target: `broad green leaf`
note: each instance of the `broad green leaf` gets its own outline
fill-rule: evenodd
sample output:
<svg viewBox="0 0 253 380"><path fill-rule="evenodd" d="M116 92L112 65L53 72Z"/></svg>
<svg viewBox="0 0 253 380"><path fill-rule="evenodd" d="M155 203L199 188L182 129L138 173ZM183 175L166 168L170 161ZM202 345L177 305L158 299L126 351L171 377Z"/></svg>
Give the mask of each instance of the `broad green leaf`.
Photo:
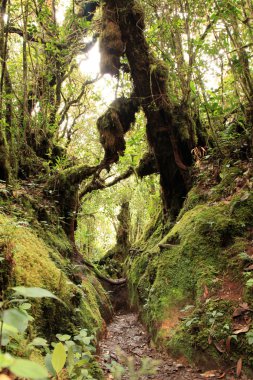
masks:
<svg viewBox="0 0 253 380"><path fill-rule="evenodd" d="M17 376L22 378L35 379L40 379L47 378L48 376L47 370L40 365L36 363L29 360L23 359L19 359L19 358L14 360L13 365L12 363L9 367L10 371L14 373Z"/></svg>
<svg viewBox="0 0 253 380"><path fill-rule="evenodd" d="M65 346L69 349L71 347L75 346L75 343L71 340L65 342Z"/></svg>
<svg viewBox="0 0 253 380"><path fill-rule="evenodd" d="M86 337L82 339L82 341L85 345L89 345L91 341L91 337Z"/></svg>
<svg viewBox="0 0 253 380"><path fill-rule="evenodd" d="M246 333L247 338L249 346L250 345L252 345L253 343L253 332L251 329L250 331Z"/></svg>
<svg viewBox="0 0 253 380"><path fill-rule="evenodd" d="M9 342L10 341L10 337L14 338L17 337L18 333L18 330L14 327L5 323L3 323L2 330L2 341L1 339L2 346L6 346Z"/></svg>
<svg viewBox="0 0 253 380"><path fill-rule="evenodd" d="M34 338L32 342L28 345L34 346L41 347L46 347L48 345L47 342L44 338L43 338L38 337Z"/></svg>
<svg viewBox="0 0 253 380"><path fill-rule="evenodd" d="M57 343L52 354L52 363L53 367L57 373L58 374L63 368L66 362L66 359L67 357L64 345L60 342L58 343Z"/></svg>
<svg viewBox="0 0 253 380"><path fill-rule="evenodd" d="M249 192L245 192L241 197L240 200L243 201L247 200L250 196L250 193Z"/></svg>
<svg viewBox="0 0 253 380"><path fill-rule="evenodd" d="M49 291L45 289L36 287L28 287L18 286L20 287L16 287L12 288L15 292L25 297L36 298L46 298L44 297L53 298L59 300L59 298Z"/></svg>
<svg viewBox="0 0 253 380"><path fill-rule="evenodd" d="M29 321L32 321L30 322L34 321L34 318L30 315L28 314L27 316Z"/></svg>
<svg viewBox="0 0 253 380"><path fill-rule="evenodd" d="M253 278L249 279L246 283L247 288L248 287L252 287L253 285Z"/></svg>
<svg viewBox="0 0 253 380"><path fill-rule="evenodd" d="M7 353L0 353L0 370L4 369L2 368L7 368L13 363L14 359L12 356Z"/></svg>
<svg viewBox="0 0 253 380"><path fill-rule="evenodd" d="M10 336L4 333L2 334L1 343L3 347L4 347L8 345L10 341Z"/></svg>
<svg viewBox="0 0 253 380"><path fill-rule="evenodd" d="M13 336L17 334L18 333L18 329L17 328L6 323L3 323L2 331L5 333L11 335L9 336Z"/></svg>
<svg viewBox="0 0 253 380"><path fill-rule="evenodd" d="M196 87L194 83L194 82L191 81L190 84L190 88L193 94L194 93L195 95L196 91Z"/></svg>
<svg viewBox="0 0 253 380"><path fill-rule="evenodd" d="M251 345L253 344L253 337L248 337L248 344Z"/></svg>
<svg viewBox="0 0 253 380"><path fill-rule="evenodd" d="M20 308L24 310L29 310L31 308L31 304L29 303L22 303L24 304L20 305Z"/></svg>
<svg viewBox="0 0 253 380"><path fill-rule="evenodd" d="M44 359L46 367L48 371L51 375L56 376L57 374L52 365L52 356L49 352Z"/></svg>
<svg viewBox="0 0 253 380"><path fill-rule="evenodd" d="M73 347L69 347L68 350L67 360L67 364L69 369L72 368L74 368L75 362L74 352Z"/></svg>
<svg viewBox="0 0 253 380"><path fill-rule="evenodd" d="M21 333L23 333L26 329L28 325L28 316L20 310L12 308L13 309L8 309L3 312L3 322L15 328Z"/></svg>
<svg viewBox="0 0 253 380"><path fill-rule="evenodd" d="M56 336L59 340L63 342L68 341L71 337L71 336L66 334L62 335L61 334L57 334Z"/></svg>
<svg viewBox="0 0 253 380"><path fill-rule="evenodd" d="M80 360L76 362L76 366L80 368L80 367L84 367L89 362L89 358L85 358L85 359Z"/></svg>

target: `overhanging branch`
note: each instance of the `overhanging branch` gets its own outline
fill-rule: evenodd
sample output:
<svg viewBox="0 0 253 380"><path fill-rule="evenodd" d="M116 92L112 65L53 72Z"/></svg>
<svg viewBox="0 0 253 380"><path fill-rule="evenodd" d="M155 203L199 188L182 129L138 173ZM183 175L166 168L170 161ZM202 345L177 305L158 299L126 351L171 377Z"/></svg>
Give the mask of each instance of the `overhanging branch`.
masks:
<svg viewBox="0 0 253 380"><path fill-rule="evenodd" d="M118 176L112 181L109 183L105 184L104 180L99 177L97 177L95 176L91 182L85 186L83 190L79 193L79 199L81 199L86 195L96 190L99 190L111 187L115 185L121 181L128 178L134 173L134 169L131 167L130 167L122 174Z"/></svg>
<svg viewBox="0 0 253 380"><path fill-rule="evenodd" d="M144 155L140 161L139 166L135 169L132 167L130 167L123 173L114 178L111 182L105 183L103 179L95 175L92 181L85 186L79 193L79 199L82 199L86 195L93 191L100 190L112 187L118 183L128 178L135 173L138 177L142 178L151 174L158 173L155 157L152 153L149 152Z"/></svg>
<svg viewBox="0 0 253 380"><path fill-rule="evenodd" d="M12 34L16 34L23 38L24 36L24 31L18 28L13 26L9 26L8 31L8 33ZM28 41L39 43L46 44L46 41L43 39L39 37L34 37L32 34L28 33L27 32L27 36L26 36Z"/></svg>

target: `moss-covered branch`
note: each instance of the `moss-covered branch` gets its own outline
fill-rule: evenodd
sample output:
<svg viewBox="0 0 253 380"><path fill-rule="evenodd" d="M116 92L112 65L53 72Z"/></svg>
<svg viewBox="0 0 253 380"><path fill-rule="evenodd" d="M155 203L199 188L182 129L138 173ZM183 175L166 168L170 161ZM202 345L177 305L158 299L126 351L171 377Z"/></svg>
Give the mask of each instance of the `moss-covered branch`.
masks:
<svg viewBox="0 0 253 380"><path fill-rule="evenodd" d="M111 285L121 285L126 283L126 278L114 279L107 277L100 272L94 265L87 260L83 259L83 263L89 268L91 269L94 274L95 274L97 278Z"/></svg>
<svg viewBox="0 0 253 380"><path fill-rule="evenodd" d="M74 245L74 235L76 224L76 214L78 210L79 201L78 196L79 185L82 181L86 179L103 168L103 165L91 166L81 165L65 169L57 174L49 180L46 187L46 191L50 193L52 197L58 198L59 206L59 210L62 220L62 224L65 231L67 235Z"/></svg>
<svg viewBox="0 0 253 380"><path fill-rule="evenodd" d="M135 173L138 177L142 178L151 174L158 173L158 171L155 158L153 154L149 152L147 152L140 161L139 165L135 170L133 167L129 167L125 172L114 178L111 182L107 183L101 178L95 175L91 182L86 185L80 192L78 197L81 199L86 195L93 191L100 190L112 187L118 183L128 178Z"/></svg>

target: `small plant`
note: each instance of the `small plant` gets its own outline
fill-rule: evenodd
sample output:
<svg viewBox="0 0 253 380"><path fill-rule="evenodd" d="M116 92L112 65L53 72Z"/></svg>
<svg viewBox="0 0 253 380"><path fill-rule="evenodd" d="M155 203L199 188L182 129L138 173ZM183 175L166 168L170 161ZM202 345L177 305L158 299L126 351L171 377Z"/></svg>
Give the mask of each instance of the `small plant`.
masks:
<svg viewBox="0 0 253 380"><path fill-rule="evenodd" d="M212 328L219 317L225 316L224 315L223 313L216 310L212 310L214 311L207 312L208 317L209 315L209 321L208 319L209 325L210 323Z"/></svg>
<svg viewBox="0 0 253 380"><path fill-rule="evenodd" d="M249 345L253 345L253 330L251 330L246 333L247 340Z"/></svg>
<svg viewBox="0 0 253 380"><path fill-rule="evenodd" d="M247 288L252 288L253 286L253 278L249 278L251 279L247 280L246 285Z"/></svg>
<svg viewBox="0 0 253 380"><path fill-rule="evenodd" d="M120 362L113 361L110 365L107 366L114 380L120 380L124 377L122 376L127 374L129 380L138 380L143 378L143 376L155 375L157 371L157 368L160 362L158 360L154 360L148 357L141 359L141 363L137 366L134 358L126 355L122 350L118 350L117 354Z"/></svg>
<svg viewBox="0 0 253 380"><path fill-rule="evenodd" d="M71 339L71 336L66 334L65 335L57 334L56 336L60 342L52 344L54 348L52 352L48 352L45 358L45 363L48 370L54 379L58 379L65 372L67 373L69 379L82 380L93 380L93 377L89 373L92 363L92 355L95 351L95 349L91 342L94 338L93 334L89 337L86 329L82 329L80 332Z"/></svg>
<svg viewBox="0 0 253 380"><path fill-rule="evenodd" d="M71 336L66 334L57 334L58 343L52 343L53 350L50 349L46 340L40 337L35 337L32 341L27 332L29 323L33 321L33 317L29 313L31 305L26 298L42 298L47 297L56 299L61 302L54 294L45 289L40 288L14 287L14 292L8 299L4 300L0 303L0 371L7 370L19 377L30 379L44 379L50 377L52 379L62 379L67 373L68 379L83 380L94 380L89 371L92 365L92 355L95 351L94 346L90 343L96 338L92 335L88 335L87 330L83 329L71 339ZM29 357L34 349L39 347L43 348L46 353L44 367L30 360L16 357L15 353L22 351L22 356Z"/></svg>
<svg viewBox="0 0 253 380"><path fill-rule="evenodd" d="M12 373L20 378L33 379L44 379L48 377L48 375L47 370L38 364L30 360L18 358L14 357L7 353L1 353L0 351L0 371L6 370L6 369L10 371Z"/></svg>
<svg viewBox="0 0 253 380"><path fill-rule="evenodd" d="M46 368L30 360L16 357L13 355L20 347L22 341L26 349L22 354L28 356L34 347L42 346L46 346L46 341L42 338L38 337L29 342L30 338L26 332L29 324L33 319L33 318L28 311L31 307L31 303L27 302L27 298L39 298L48 297L57 299L57 297L46 289L39 288L13 287L14 292L11 297L0 302L0 371L7 370L19 377L30 379L41 379L49 377Z"/></svg>
<svg viewBox="0 0 253 380"><path fill-rule="evenodd" d="M185 325L186 327L190 327L191 325L199 322L199 318L195 317L193 318L192 318L186 321Z"/></svg>

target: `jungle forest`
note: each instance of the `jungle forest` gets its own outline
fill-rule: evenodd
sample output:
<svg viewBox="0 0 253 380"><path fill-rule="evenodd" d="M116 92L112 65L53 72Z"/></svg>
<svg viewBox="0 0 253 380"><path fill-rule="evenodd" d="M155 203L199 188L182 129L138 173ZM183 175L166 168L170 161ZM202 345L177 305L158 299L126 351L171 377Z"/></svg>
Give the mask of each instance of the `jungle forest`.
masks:
<svg viewBox="0 0 253 380"><path fill-rule="evenodd" d="M0 0L0 380L144 380L253 379L253 78L253 2L248 0Z"/></svg>

